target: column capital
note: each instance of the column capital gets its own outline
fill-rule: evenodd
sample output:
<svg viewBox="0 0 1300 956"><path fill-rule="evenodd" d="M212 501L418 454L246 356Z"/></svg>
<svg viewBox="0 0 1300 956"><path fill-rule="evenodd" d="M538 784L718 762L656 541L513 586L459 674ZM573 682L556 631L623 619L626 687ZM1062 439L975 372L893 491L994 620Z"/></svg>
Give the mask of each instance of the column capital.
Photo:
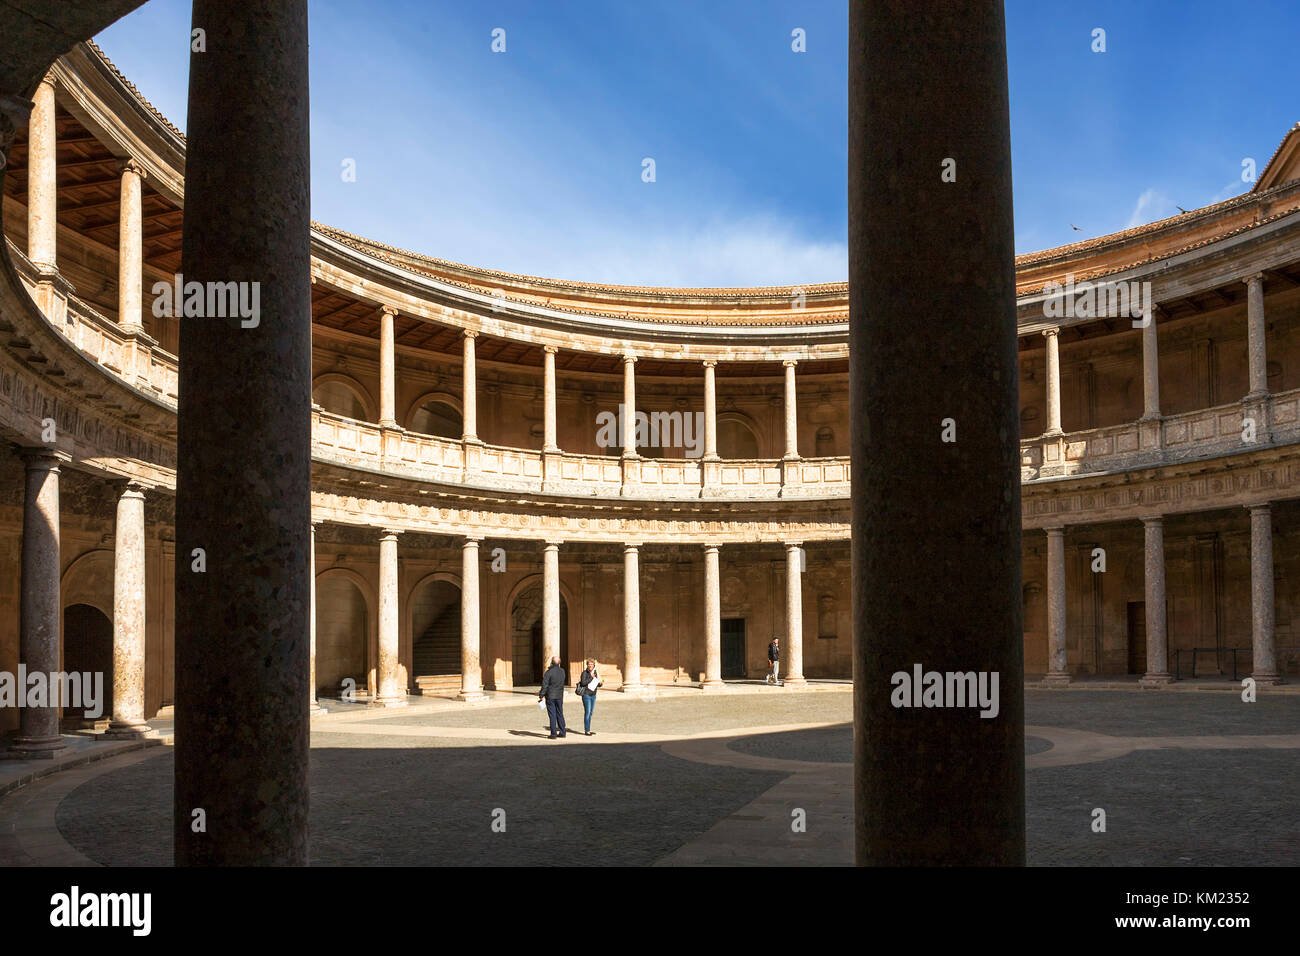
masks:
<svg viewBox="0 0 1300 956"><path fill-rule="evenodd" d="M114 477L106 480L109 487L116 491L120 498L132 497L137 498L146 498L146 493L153 490L148 484L136 478L120 477Z"/></svg>
<svg viewBox="0 0 1300 956"><path fill-rule="evenodd" d="M794 359L785 359L782 363L784 367L794 367L798 365L798 360Z"/></svg>
<svg viewBox="0 0 1300 956"><path fill-rule="evenodd" d="M558 346L552 345L543 345L543 351L544 353L553 355L558 353L559 349Z"/></svg>
<svg viewBox="0 0 1300 956"><path fill-rule="evenodd" d="M718 363L716 360L705 360L700 364L707 369L716 367Z"/></svg>
<svg viewBox="0 0 1300 956"><path fill-rule="evenodd" d="M477 548L484 539L484 536L480 535L466 535L462 545L464 549L472 548Z"/></svg>
<svg viewBox="0 0 1300 956"><path fill-rule="evenodd" d="M803 546L803 541L799 540L794 540L792 541L787 541L783 542L785 548L787 552L802 548Z"/></svg>
<svg viewBox="0 0 1300 956"><path fill-rule="evenodd" d="M390 305L382 304L381 303L380 308L381 313L394 316L394 317L398 315L400 311L395 307Z"/></svg>
<svg viewBox="0 0 1300 956"><path fill-rule="evenodd" d="M1047 526L1043 528L1049 537L1058 536L1064 535L1065 525L1057 525L1055 526Z"/></svg>
<svg viewBox="0 0 1300 956"><path fill-rule="evenodd" d="M720 546L713 544L703 544L702 548L705 554L719 552Z"/></svg>
<svg viewBox="0 0 1300 956"><path fill-rule="evenodd" d="M543 543L543 551L557 551L561 545L565 543L563 539L545 539Z"/></svg>
<svg viewBox="0 0 1300 956"><path fill-rule="evenodd" d="M633 542L624 542L624 553L636 553L643 546L643 542L639 541Z"/></svg>
<svg viewBox="0 0 1300 956"><path fill-rule="evenodd" d="M1271 512L1271 501L1258 504L1252 504L1244 506L1253 514L1261 512Z"/></svg>
<svg viewBox="0 0 1300 956"><path fill-rule="evenodd" d="M630 353L624 353L622 356L622 360L625 366L635 364L637 361L637 356Z"/></svg>
<svg viewBox="0 0 1300 956"><path fill-rule="evenodd" d="M312 517L309 523L314 533L316 528L326 523L325 519Z"/></svg>
<svg viewBox="0 0 1300 956"><path fill-rule="evenodd" d="M1162 525L1165 515L1161 514L1155 514L1153 515L1145 515L1139 516L1140 521L1145 525Z"/></svg>
<svg viewBox="0 0 1300 956"><path fill-rule="evenodd" d="M1262 284L1264 277L1263 272L1257 272L1243 277L1241 281L1249 286L1253 284Z"/></svg>
<svg viewBox="0 0 1300 956"><path fill-rule="evenodd" d="M1053 327L1041 331L1041 334L1046 338L1050 338L1059 335L1060 329L1059 327Z"/></svg>
<svg viewBox="0 0 1300 956"><path fill-rule="evenodd" d="M470 340L477 338L479 334L478 330L468 329L463 329L462 334L463 338Z"/></svg>
<svg viewBox="0 0 1300 956"><path fill-rule="evenodd" d="M391 539L394 540L404 531L397 529L383 528L380 532L380 541Z"/></svg>
<svg viewBox="0 0 1300 956"><path fill-rule="evenodd" d="M36 470L45 469L57 471L61 465L71 462L72 458L70 454L47 446L18 446L17 451L29 470Z"/></svg>
<svg viewBox="0 0 1300 956"><path fill-rule="evenodd" d="M132 156L119 159L116 164L116 168L118 172L124 175L130 173L134 174L142 180L148 179L147 171L141 161Z"/></svg>

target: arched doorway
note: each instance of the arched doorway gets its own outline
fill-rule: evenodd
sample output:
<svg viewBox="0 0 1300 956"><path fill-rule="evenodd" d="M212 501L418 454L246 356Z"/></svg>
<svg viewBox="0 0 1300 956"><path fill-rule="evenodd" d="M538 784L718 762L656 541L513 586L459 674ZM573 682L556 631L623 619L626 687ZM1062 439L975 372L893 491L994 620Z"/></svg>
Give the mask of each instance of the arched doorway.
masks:
<svg viewBox="0 0 1300 956"><path fill-rule="evenodd" d="M319 377L313 385L312 394L312 402L327 412L360 421L372 421L370 402L359 386L346 377L335 373L328 373Z"/></svg>
<svg viewBox="0 0 1300 956"><path fill-rule="evenodd" d="M515 685L540 684L544 671L542 629L542 589L539 581L527 587L517 595L511 609L513 681ZM560 595L560 657L567 673L569 657L567 601ZM565 674L571 681L572 675Z"/></svg>
<svg viewBox="0 0 1300 956"><path fill-rule="evenodd" d="M369 608L364 595L356 583L340 573L327 573L316 580L316 689L319 697L340 698L345 690L344 681L351 679L356 692L361 692L367 685L366 651L369 622Z"/></svg>
<svg viewBox="0 0 1300 956"><path fill-rule="evenodd" d="M458 682L461 671L461 590L448 580L426 580L417 586L411 597L412 632L412 663L415 679L442 676L455 677Z"/></svg>
<svg viewBox="0 0 1300 956"><path fill-rule="evenodd" d="M113 629L111 619L96 607L85 604L74 604L65 609L63 617L63 670L67 672L93 675L99 673L103 675L101 699L98 703L99 714L88 713L85 707L64 707L64 720L82 726L90 726L108 719L111 715L111 698L113 682ZM88 702L87 694L94 688L93 682L89 688L83 684L82 703Z"/></svg>
<svg viewBox="0 0 1300 956"><path fill-rule="evenodd" d="M717 450L720 457L726 459L754 459L760 457L758 440L754 432L745 421L734 415L721 415L717 421Z"/></svg>

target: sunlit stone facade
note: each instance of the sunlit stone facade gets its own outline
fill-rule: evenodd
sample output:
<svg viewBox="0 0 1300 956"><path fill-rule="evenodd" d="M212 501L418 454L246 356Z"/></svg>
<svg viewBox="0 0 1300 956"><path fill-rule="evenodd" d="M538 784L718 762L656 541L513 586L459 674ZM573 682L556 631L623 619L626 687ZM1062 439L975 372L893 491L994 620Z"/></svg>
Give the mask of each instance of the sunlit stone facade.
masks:
<svg viewBox="0 0 1300 956"><path fill-rule="evenodd" d="M463 697L537 683L542 659L558 652L572 677L585 656L603 661L608 685L640 693L674 682L713 690L766 673L767 642L780 636L787 683L851 676L847 285L743 289L646 289L519 276L432 259L317 224L312 233L314 692L393 705L418 692ZM1018 259L1026 673L1057 685L1091 674L1132 675L1153 686L1196 675L1249 674L1270 682L1300 669L1300 505L1300 128L1293 129L1243 196L1165 221ZM130 734L172 703L177 320L155 310L155 291L179 273L185 140L87 43L55 64L10 146L2 193L6 259L0 284L0 525L0 670L16 671L19 659L111 672L113 730ZM1124 282L1151 300L1150 319L1080 308L1088 282ZM1070 307L1043 289L1072 281ZM50 727L31 727L19 739L48 742ZM19 730L14 710L1 710L0 729ZM916 315L915 335L944 317ZM915 421L942 441L943 421Z"/></svg>

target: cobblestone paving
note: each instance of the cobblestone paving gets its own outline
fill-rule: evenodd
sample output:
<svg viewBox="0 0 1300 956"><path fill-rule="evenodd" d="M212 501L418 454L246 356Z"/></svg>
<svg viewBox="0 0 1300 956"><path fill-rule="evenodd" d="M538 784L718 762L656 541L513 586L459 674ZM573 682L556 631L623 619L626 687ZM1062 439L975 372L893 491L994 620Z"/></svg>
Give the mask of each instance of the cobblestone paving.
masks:
<svg viewBox="0 0 1300 956"><path fill-rule="evenodd" d="M597 706L595 728L611 733L691 734L746 727L746 735L729 743L741 766L693 762L668 755L657 742L599 744L600 737L539 742L546 726L535 704L370 719L365 725L428 728L429 736L350 735L344 725L314 736L312 756L312 857L316 864L649 864L690 844L723 820L734 820L743 841L745 817L738 811L794 777L762 764L743 766L756 757L844 764L852 760L849 693L774 694L673 697L649 703L605 694ZM1027 769L1028 857L1032 865L1293 865L1300 860L1300 785L1296 749L1267 750L1246 746L1240 748L1141 750L1109 760ZM1300 697L1266 696L1246 705L1237 694L1070 691L1027 691L1026 724L1130 737L1300 734ZM168 751L95 777L71 791L58 808L55 822L68 843L91 858L110 865L167 864L171 857L170 809L172 754ZM493 740L438 736L436 727L485 728ZM834 722L841 726L763 734L752 732L764 726ZM493 809L506 810L507 833L491 832ZM1091 831L1094 807L1106 810L1106 833ZM1026 753L1047 752L1050 741L1030 735ZM571 727L581 723L576 697L567 709ZM518 744L500 731L517 732Z"/></svg>

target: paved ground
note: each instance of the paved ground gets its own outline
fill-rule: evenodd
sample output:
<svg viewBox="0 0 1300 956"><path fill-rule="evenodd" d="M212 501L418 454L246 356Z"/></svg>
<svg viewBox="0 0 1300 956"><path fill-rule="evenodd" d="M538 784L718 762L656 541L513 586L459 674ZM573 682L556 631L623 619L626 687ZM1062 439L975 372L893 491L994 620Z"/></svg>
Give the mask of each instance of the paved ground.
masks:
<svg viewBox="0 0 1300 956"><path fill-rule="evenodd" d="M435 706L412 711L335 713L312 724L312 856L314 864L689 864L822 865L851 863L851 695L841 690L800 693L759 690L713 697L690 691L647 702L604 693L596 707L595 736L552 741L534 699L500 697L487 707ZM1300 863L1300 774L1293 772L1300 743L1300 696L1264 695L1253 705L1230 693L1157 693L1126 690L1027 691L1027 840L1031 864L1279 865ZM166 864L170 859L171 748L155 747L54 774L0 798L0 864ZM571 729L581 725L581 706L572 696L566 708ZM1106 812L1106 832L1092 832L1096 808ZM505 811L505 833L492 832L496 811ZM803 816L807 828L795 833L791 820Z"/></svg>

